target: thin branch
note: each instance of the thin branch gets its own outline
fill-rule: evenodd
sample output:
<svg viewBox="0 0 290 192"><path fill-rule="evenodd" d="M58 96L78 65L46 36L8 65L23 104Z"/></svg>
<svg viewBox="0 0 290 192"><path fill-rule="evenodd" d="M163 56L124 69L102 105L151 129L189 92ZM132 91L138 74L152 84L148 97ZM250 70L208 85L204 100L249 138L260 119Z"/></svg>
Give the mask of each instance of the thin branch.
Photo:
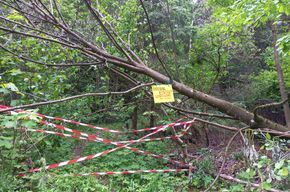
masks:
<svg viewBox="0 0 290 192"><path fill-rule="evenodd" d="M271 103L262 105L260 105L254 108L253 113L254 113L254 117L258 118L256 117L258 117L257 111L260 109L272 107L276 107L284 104L289 100L287 99L284 100L280 102Z"/></svg>
<svg viewBox="0 0 290 192"><path fill-rule="evenodd" d="M42 12L48 17L57 23L58 23L58 21L51 11L49 10L41 0L38 0L38 1L45 10L45 11L35 3L32 5L34 5ZM45 13L46 10L47 13Z"/></svg>
<svg viewBox="0 0 290 192"><path fill-rule="evenodd" d="M211 125L215 127L216 127L224 129L231 131L239 131L240 129L241 128L226 126L227 125L218 124L218 123L205 120L204 119L196 118L196 121L199 122ZM277 131L266 129L259 129L260 132L274 134L272 135L277 135L279 137L283 137L290 138L290 132L283 132ZM189 118L193 118L195 117L189 116L186 114L181 112L180 114L181 114Z"/></svg>
<svg viewBox="0 0 290 192"><path fill-rule="evenodd" d="M30 19L24 12L22 12L21 8L17 2L15 1L16 6L17 6L20 11L19 11L27 20L30 24L32 26L35 28L36 26L35 25Z"/></svg>
<svg viewBox="0 0 290 192"><path fill-rule="evenodd" d="M154 83L148 83L146 84L142 84L134 87L128 90L119 92L115 92L97 93L89 93L78 95L68 97L61 99L44 102L42 102L31 104L19 106L9 108L1 110L0 109L0 113L14 110L19 109L36 107L46 105L54 104L67 101L76 99L84 97L93 96L102 96L115 95L126 94L140 88L152 85Z"/></svg>
<svg viewBox="0 0 290 192"><path fill-rule="evenodd" d="M56 8L58 14L61 20L66 27L68 27L68 24L66 23L62 14L59 6L57 5L56 0L53 0L53 2Z"/></svg>
<svg viewBox="0 0 290 192"><path fill-rule="evenodd" d="M122 77L129 82L135 85L137 85L141 83L137 81L130 76L123 72L115 68L108 67L109 70Z"/></svg>
<svg viewBox="0 0 290 192"><path fill-rule="evenodd" d="M36 64L52 67L63 67L80 66L87 66L96 65L104 63L103 61L87 63L81 63L65 64L47 64L43 62L34 60L27 57L23 56L20 54L12 51L6 48L0 44L0 48L1 48L7 52L18 58L22 59L22 60L31 62Z"/></svg>
<svg viewBox="0 0 290 192"><path fill-rule="evenodd" d="M59 36L57 36L53 34L48 33L42 30L38 29L34 27L31 27L27 25L14 21L11 20L4 17L0 16L0 20L1 19L7 22L15 24L18 26L26 28L37 32L42 33L46 35L54 38L59 39L65 42L70 43L72 42L67 40Z"/></svg>
<svg viewBox="0 0 290 192"><path fill-rule="evenodd" d="M144 63L136 53L132 51L130 47L117 33L114 29L112 25L108 22L106 22L105 24L104 22L104 26L106 24L110 29L114 35L118 38L126 50L137 60L140 64L145 65ZM99 9L95 9L95 12L97 12L100 18L103 19L103 18L102 14L97 10Z"/></svg>
<svg viewBox="0 0 290 192"><path fill-rule="evenodd" d="M23 11L18 3L16 2L14 3L18 6L17 7L11 6L13 5L6 3L8 2L2 2L4 1L0 0L0 3L9 7L10 8L15 10L22 14L25 18L28 18L28 21L32 23L33 23L28 17L28 16L36 19L39 20L46 22L49 22L45 19L40 17L38 17L30 13ZM32 9L32 7L28 7L31 9ZM42 16L44 15L39 14ZM31 25L34 26L34 25L35 24ZM51 23L50 21L49 23Z"/></svg>
<svg viewBox="0 0 290 192"><path fill-rule="evenodd" d="M218 173L215 178L213 182L211 184L205 191L206 192L208 192L214 185L220 176L220 174L221 174L225 164L226 160L228 156L228 150L234 139L237 135L241 133L241 131L245 130L246 129L250 127L247 127L249 126L245 127L241 129L240 129L232 136L227 145L225 149L224 156L224 158L221 166Z"/></svg>
<svg viewBox="0 0 290 192"><path fill-rule="evenodd" d="M221 115L217 114L207 113L192 111L187 110L179 108L170 104L168 104L164 103L163 105L165 106L173 109L179 111L190 114L201 116L215 117L219 118L230 119L237 120L236 118L229 116L225 115Z"/></svg>
<svg viewBox="0 0 290 192"><path fill-rule="evenodd" d="M74 48L78 48L77 46L70 44L68 44L64 42L49 38L42 37L37 35L31 34L26 33L14 30L0 26L0 30L12 33L18 34L23 36L35 38L43 40L52 42L57 43L63 45L67 47Z"/></svg>
<svg viewBox="0 0 290 192"><path fill-rule="evenodd" d="M94 9L91 5L89 1L87 0L83 0L87 6L89 10L94 17L100 25L104 31L105 33L111 41L115 46L118 49L128 58L130 62L133 62L133 60L125 50L121 47L113 36L104 24L100 18L100 16Z"/></svg>
<svg viewBox="0 0 290 192"><path fill-rule="evenodd" d="M150 21L148 13L142 0L139 0L143 9L148 23L151 36L151 38L154 50L155 50L155 55L156 53L157 58L161 64L163 68L168 76L171 82L173 80L169 72L164 63L161 59L158 52L157 47L155 43L155 39L154 38L152 26Z"/></svg>
<svg viewBox="0 0 290 192"><path fill-rule="evenodd" d="M260 188L261 184L257 184L242 180L238 179L228 175L224 174L220 174L220 177L223 179L239 183L246 185L250 185L256 188ZM269 189L267 189L267 191L274 192L284 192L282 191L277 189L271 188Z"/></svg>

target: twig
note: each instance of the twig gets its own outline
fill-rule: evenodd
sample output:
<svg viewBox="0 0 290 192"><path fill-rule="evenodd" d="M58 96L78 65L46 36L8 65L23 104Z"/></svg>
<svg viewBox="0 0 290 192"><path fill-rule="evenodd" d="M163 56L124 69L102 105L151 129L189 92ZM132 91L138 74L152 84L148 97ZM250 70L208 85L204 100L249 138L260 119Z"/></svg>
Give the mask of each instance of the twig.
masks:
<svg viewBox="0 0 290 192"><path fill-rule="evenodd" d="M241 133L241 131L245 130L246 129L250 127L247 127L249 126L245 127L241 129L240 129L232 136L227 145L225 149L225 152L223 161L218 173L214 180L211 184L205 191L206 192L208 192L214 185L220 176L225 164L228 154L228 150L234 139L237 135Z"/></svg>
<svg viewBox="0 0 290 192"><path fill-rule="evenodd" d="M220 174L220 177L227 180L232 181L246 185L250 185L254 187L259 188L261 184L257 184L253 183L238 179L228 175L222 174ZM277 189L271 188L269 189L267 189L267 191L274 192L284 192L282 191Z"/></svg>
<svg viewBox="0 0 290 192"><path fill-rule="evenodd" d="M137 54L133 52L129 45L122 39L114 29L112 25L108 22L107 23L106 21L102 23L105 25L107 25L107 29L108 27L112 32L112 34L116 36L120 41L121 43L128 52L137 60L140 64L145 65L144 63ZM99 12L99 10L95 8L94 10L98 15L99 18L104 20L104 19L103 15Z"/></svg>
<svg viewBox="0 0 290 192"><path fill-rule="evenodd" d="M143 87L152 85L154 83L148 83L146 84L142 84L134 87L128 90L119 92L115 92L97 93L89 93L73 96L67 97L62 99L49 101L45 102L41 102L32 104L25 105L13 107L1 110L0 109L0 113L3 112L11 111L17 109L29 108L33 107L46 105L58 103L63 102L70 100L76 99L84 97L93 96L102 96L113 95L126 94L130 92Z"/></svg>
<svg viewBox="0 0 290 192"><path fill-rule="evenodd" d="M213 122L212 122L198 118L196 118L196 121L199 122L205 123L217 127L228 130L233 131L237 131L241 128L232 127L220 124ZM259 129L260 132L274 134L274 135L278 135L280 137L285 137L290 138L290 132L283 132L271 130L265 129ZM188 116L187 114L181 112L180 114L181 114L189 118L193 118L192 116Z"/></svg>
<svg viewBox="0 0 290 192"><path fill-rule="evenodd" d="M12 55L25 61L28 61L36 64L52 67L63 67L80 66L87 66L96 65L104 63L103 61L87 63L81 63L65 64L47 64L43 62L34 60L27 57L21 55L21 54L14 52L13 51L9 49L4 47L5 46L0 45L0 49L1 48Z"/></svg>
<svg viewBox="0 0 290 192"><path fill-rule="evenodd" d="M27 25L11 20L2 16L0 16L0 20L1 19L7 22L17 25L17 27L21 27L24 28L37 32L41 33L54 38L59 39L67 43L72 43L66 39L63 38L63 37L55 35L39 29L34 27L31 27Z"/></svg>
<svg viewBox="0 0 290 192"><path fill-rule="evenodd" d="M0 30L5 31L11 33L13 33L28 37L30 37L43 40L45 41L49 41L51 42L60 44L67 47L74 48L79 48L74 45L66 43L62 41L59 41L55 39L43 37L38 35L31 34L18 31L3 27L0 26Z"/></svg>
<svg viewBox="0 0 290 192"><path fill-rule="evenodd" d="M143 1L144 0L139 0L143 9L148 23L151 36L151 38L154 50L155 50L155 55L156 53L157 58L161 64L163 68L168 76L171 82L173 80L169 72L164 63L161 59L158 52L157 47L155 43L155 39L154 38L152 26L150 21L149 16L146 9L144 4Z"/></svg>
<svg viewBox="0 0 290 192"><path fill-rule="evenodd" d="M288 100L289 99L286 99L280 102L271 103L262 105L255 107L253 111L254 117L254 122L259 122L259 115L257 113L259 108L260 109L267 108L271 107L278 106L285 104Z"/></svg>
<svg viewBox="0 0 290 192"><path fill-rule="evenodd" d="M184 112L190 114L202 116L206 116L213 117L222 118L229 119L238 120L235 118L230 116L224 115L215 114L209 113L198 112L194 111L190 111L183 109L177 107L170 104L168 104L164 103L163 105L167 107L171 108L175 110Z"/></svg>
<svg viewBox="0 0 290 192"><path fill-rule="evenodd" d="M64 18L62 14L59 6L57 5L56 0L53 0L53 2L55 6L59 16L61 19L63 23L67 28L68 26L68 24L66 23Z"/></svg>
<svg viewBox="0 0 290 192"><path fill-rule="evenodd" d="M117 49L118 49L127 57L130 62L133 62L133 60L127 52L122 48L114 37L102 21L99 14L94 9L91 5L90 1L86 0L83 0L87 6L87 7L91 13L100 25L107 36Z"/></svg>

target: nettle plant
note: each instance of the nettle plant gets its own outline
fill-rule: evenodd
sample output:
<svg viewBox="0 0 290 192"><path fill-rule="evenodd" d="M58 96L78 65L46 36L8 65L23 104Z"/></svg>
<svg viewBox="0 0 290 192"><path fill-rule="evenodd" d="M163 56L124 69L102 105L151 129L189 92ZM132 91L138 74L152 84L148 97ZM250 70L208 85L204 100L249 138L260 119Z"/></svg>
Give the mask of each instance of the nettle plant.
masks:
<svg viewBox="0 0 290 192"><path fill-rule="evenodd" d="M289 151L286 146L290 144L290 140L282 139L279 137L271 137L271 135L267 133L268 134L262 134L265 140L264 144L260 148L260 153L256 159L253 159L246 171L240 173L239 176L243 179L247 180L249 182L254 182L258 180L263 184L260 186L261 190L268 190L272 187L275 187L285 189L289 188L290 174L289 176L290 168L290 162L289 155L290 157Z"/></svg>
<svg viewBox="0 0 290 192"><path fill-rule="evenodd" d="M35 150L32 150L35 143L41 138L37 137L31 138L25 131L25 129L33 129L37 126L37 122L40 120L38 116L31 111L31 113L16 113L12 112L10 115L6 114L1 114L0 117L0 169L2 170L0 176L0 185L4 191L12 188L13 186L15 190L18 190L21 182L21 180L16 180L14 176L15 176L21 171L23 171L29 168L30 161L29 160L32 155L35 154ZM20 185L24 187L28 187L29 186Z"/></svg>

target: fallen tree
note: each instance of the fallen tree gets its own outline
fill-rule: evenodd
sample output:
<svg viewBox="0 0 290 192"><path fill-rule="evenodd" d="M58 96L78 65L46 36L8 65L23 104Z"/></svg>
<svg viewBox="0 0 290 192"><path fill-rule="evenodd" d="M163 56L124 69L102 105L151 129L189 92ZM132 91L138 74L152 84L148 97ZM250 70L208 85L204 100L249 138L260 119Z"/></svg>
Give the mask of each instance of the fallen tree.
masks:
<svg viewBox="0 0 290 192"><path fill-rule="evenodd" d="M111 42L122 56L116 56L101 48L88 40L81 34L73 30L65 20L63 16L56 0L51 1L52 4L45 4L42 0L34 1L27 1L23 0L7 1L0 0L1 5L15 11L24 17L26 21L20 22L12 20L4 16L0 16L1 22L0 30L8 34L14 34L18 36L34 38L46 42L56 43L68 48L77 50L87 57L92 60L92 66L101 63L109 63L121 68L124 68L131 71L148 76L158 82L163 83L172 83L173 88L181 94L204 103L224 113L237 119L254 128L267 128L279 131L290 131L287 127L280 125L258 115L254 118L254 114L234 104L229 102L193 89L182 83L172 80L170 76L161 73L149 67L119 36L108 22L104 22L102 15L96 7L88 0L82 0L86 5L88 10ZM36 61L21 54L13 54L19 58L36 64L47 65L40 61ZM1 48L9 51L2 43ZM1 110L0 112L4 112L6 110Z"/></svg>

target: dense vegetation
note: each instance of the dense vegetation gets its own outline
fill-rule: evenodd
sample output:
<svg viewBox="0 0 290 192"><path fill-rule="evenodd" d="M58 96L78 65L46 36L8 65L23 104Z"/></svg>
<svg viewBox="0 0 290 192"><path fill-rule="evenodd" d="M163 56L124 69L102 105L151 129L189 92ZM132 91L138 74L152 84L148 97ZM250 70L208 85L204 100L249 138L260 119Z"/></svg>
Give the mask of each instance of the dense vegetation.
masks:
<svg viewBox="0 0 290 192"><path fill-rule="evenodd" d="M128 0L0 0L0 104L29 111L31 113L11 113L12 109L0 110L0 191L205 191L286 191L290 189L289 131L290 127L289 95L290 91L290 4L289 0ZM47 165L112 149L113 145L26 131L39 129L55 131L52 127L40 124L41 120L37 113L74 120L116 130L126 131L170 123L182 117L184 121L197 118L188 134L178 140L169 140L139 143L131 146L183 162L193 165L192 173L187 172L159 174L149 173L127 175L89 176L65 176L71 174L110 171L165 169L183 168L165 160L139 154L124 148L94 159L45 171ZM154 104L149 82L173 85L175 98L175 103ZM56 121L51 122L116 141L141 138L144 134L118 135ZM178 127L158 134L156 138L175 134L182 130ZM39 172L25 174L24 178L17 175L38 167L43 167ZM88 97L87 93L97 93ZM71 95L79 97L70 99Z"/></svg>

